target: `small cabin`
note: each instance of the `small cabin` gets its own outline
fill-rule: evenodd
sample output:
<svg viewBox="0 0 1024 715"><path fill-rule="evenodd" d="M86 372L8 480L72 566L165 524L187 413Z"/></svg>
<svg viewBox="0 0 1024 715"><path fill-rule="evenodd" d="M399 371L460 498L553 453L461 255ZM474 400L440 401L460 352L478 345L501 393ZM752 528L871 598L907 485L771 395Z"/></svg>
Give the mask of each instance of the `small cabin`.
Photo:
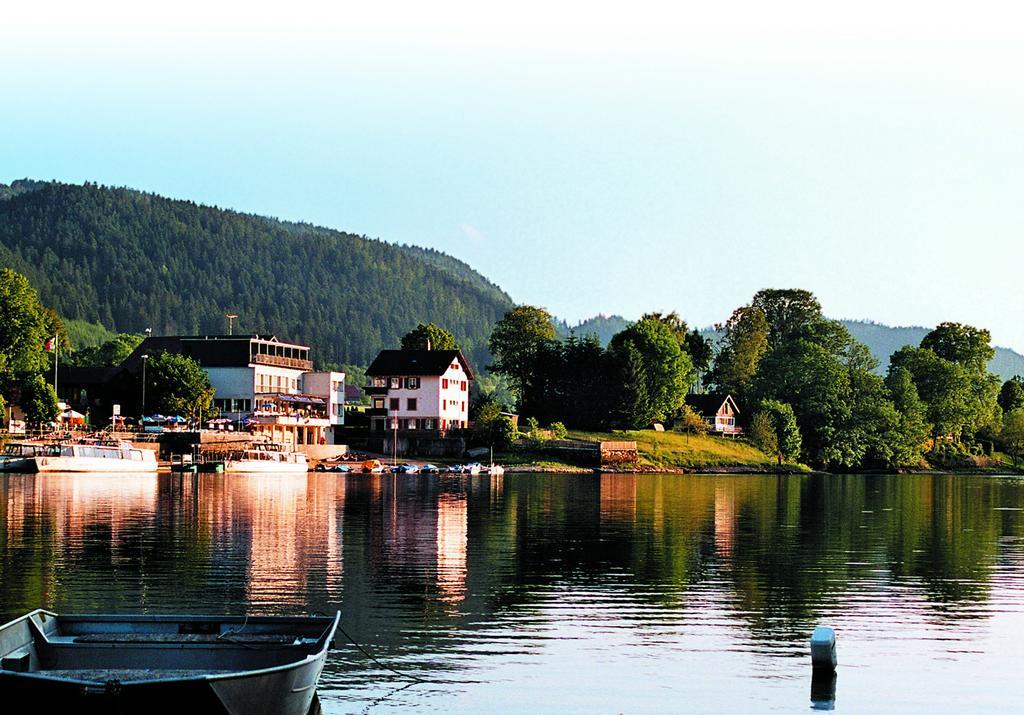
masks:
<svg viewBox="0 0 1024 715"><path fill-rule="evenodd" d="M730 394L713 393L709 394L688 394L685 399L686 404L704 419L708 426L709 433L731 436L737 436L742 433L742 429L737 423L737 416L740 412L736 403Z"/></svg>

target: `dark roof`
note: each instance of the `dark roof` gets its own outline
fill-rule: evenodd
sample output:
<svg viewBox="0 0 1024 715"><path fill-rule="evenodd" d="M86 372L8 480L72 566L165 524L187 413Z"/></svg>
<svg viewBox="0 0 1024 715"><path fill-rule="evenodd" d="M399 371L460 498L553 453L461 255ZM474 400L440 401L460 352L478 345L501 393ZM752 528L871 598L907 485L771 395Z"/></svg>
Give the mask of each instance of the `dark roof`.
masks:
<svg viewBox="0 0 1024 715"><path fill-rule="evenodd" d="M723 405L727 400L732 401L735 412L739 412L738 406L729 394L723 393L709 393L707 394L687 394L685 400L687 405L700 414L705 416L717 414Z"/></svg>
<svg viewBox="0 0 1024 715"><path fill-rule="evenodd" d="M379 353L367 370L368 376L439 376L445 373L454 359L459 361L470 380L474 379L473 371L467 359L460 350L384 350Z"/></svg>

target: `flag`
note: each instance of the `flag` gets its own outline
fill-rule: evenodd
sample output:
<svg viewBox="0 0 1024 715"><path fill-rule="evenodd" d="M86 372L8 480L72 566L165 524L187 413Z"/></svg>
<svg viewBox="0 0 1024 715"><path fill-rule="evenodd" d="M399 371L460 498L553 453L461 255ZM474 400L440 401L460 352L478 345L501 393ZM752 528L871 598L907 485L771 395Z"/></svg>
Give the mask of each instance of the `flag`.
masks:
<svg viewBox="0 0 1024 715"><path fill-rule="evenodd" d="M56 336L47 340L44 344L44 349L47 351L53 351L56 346Z"/></svg>

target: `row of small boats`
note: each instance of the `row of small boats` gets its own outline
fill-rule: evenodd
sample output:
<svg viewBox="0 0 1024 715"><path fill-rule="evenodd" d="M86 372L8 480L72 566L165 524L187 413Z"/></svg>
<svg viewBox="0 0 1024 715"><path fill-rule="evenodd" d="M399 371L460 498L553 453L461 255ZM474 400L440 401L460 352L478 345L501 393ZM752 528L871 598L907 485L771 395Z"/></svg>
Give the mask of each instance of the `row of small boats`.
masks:
<svg viewBox="0 0 1024 715"><path fill-rule="evenodd" d="M386 465L377 460L373 460L354 466L346 464L334 464L323 462L317 465L313 470L318 472L380 474L390 473L397 474L449 474L472 475L486 475L499 476L504 474L504 467L495 464L485 465L478 463L471 463L463 465L438 466L431 464L418 465L413 463L406 463L392 466Z"/></svg>

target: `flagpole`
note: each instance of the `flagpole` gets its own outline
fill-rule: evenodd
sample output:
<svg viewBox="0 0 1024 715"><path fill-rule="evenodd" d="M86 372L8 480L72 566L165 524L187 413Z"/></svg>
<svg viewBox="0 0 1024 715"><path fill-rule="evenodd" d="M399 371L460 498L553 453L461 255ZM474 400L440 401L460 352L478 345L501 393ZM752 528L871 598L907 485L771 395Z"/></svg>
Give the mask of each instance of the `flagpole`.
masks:
<svg viewBox="0 0 1024 715"><path fill-rule="evenodd" d="M58 408L60 411L59 404L59 395L57 394L58 380L59 343L58 338L59 334L55 334L54 341L54 352L55 356L54 373L54 391L58 404ZM62 411L58 416L58 427L60 426Z"/></svg>

